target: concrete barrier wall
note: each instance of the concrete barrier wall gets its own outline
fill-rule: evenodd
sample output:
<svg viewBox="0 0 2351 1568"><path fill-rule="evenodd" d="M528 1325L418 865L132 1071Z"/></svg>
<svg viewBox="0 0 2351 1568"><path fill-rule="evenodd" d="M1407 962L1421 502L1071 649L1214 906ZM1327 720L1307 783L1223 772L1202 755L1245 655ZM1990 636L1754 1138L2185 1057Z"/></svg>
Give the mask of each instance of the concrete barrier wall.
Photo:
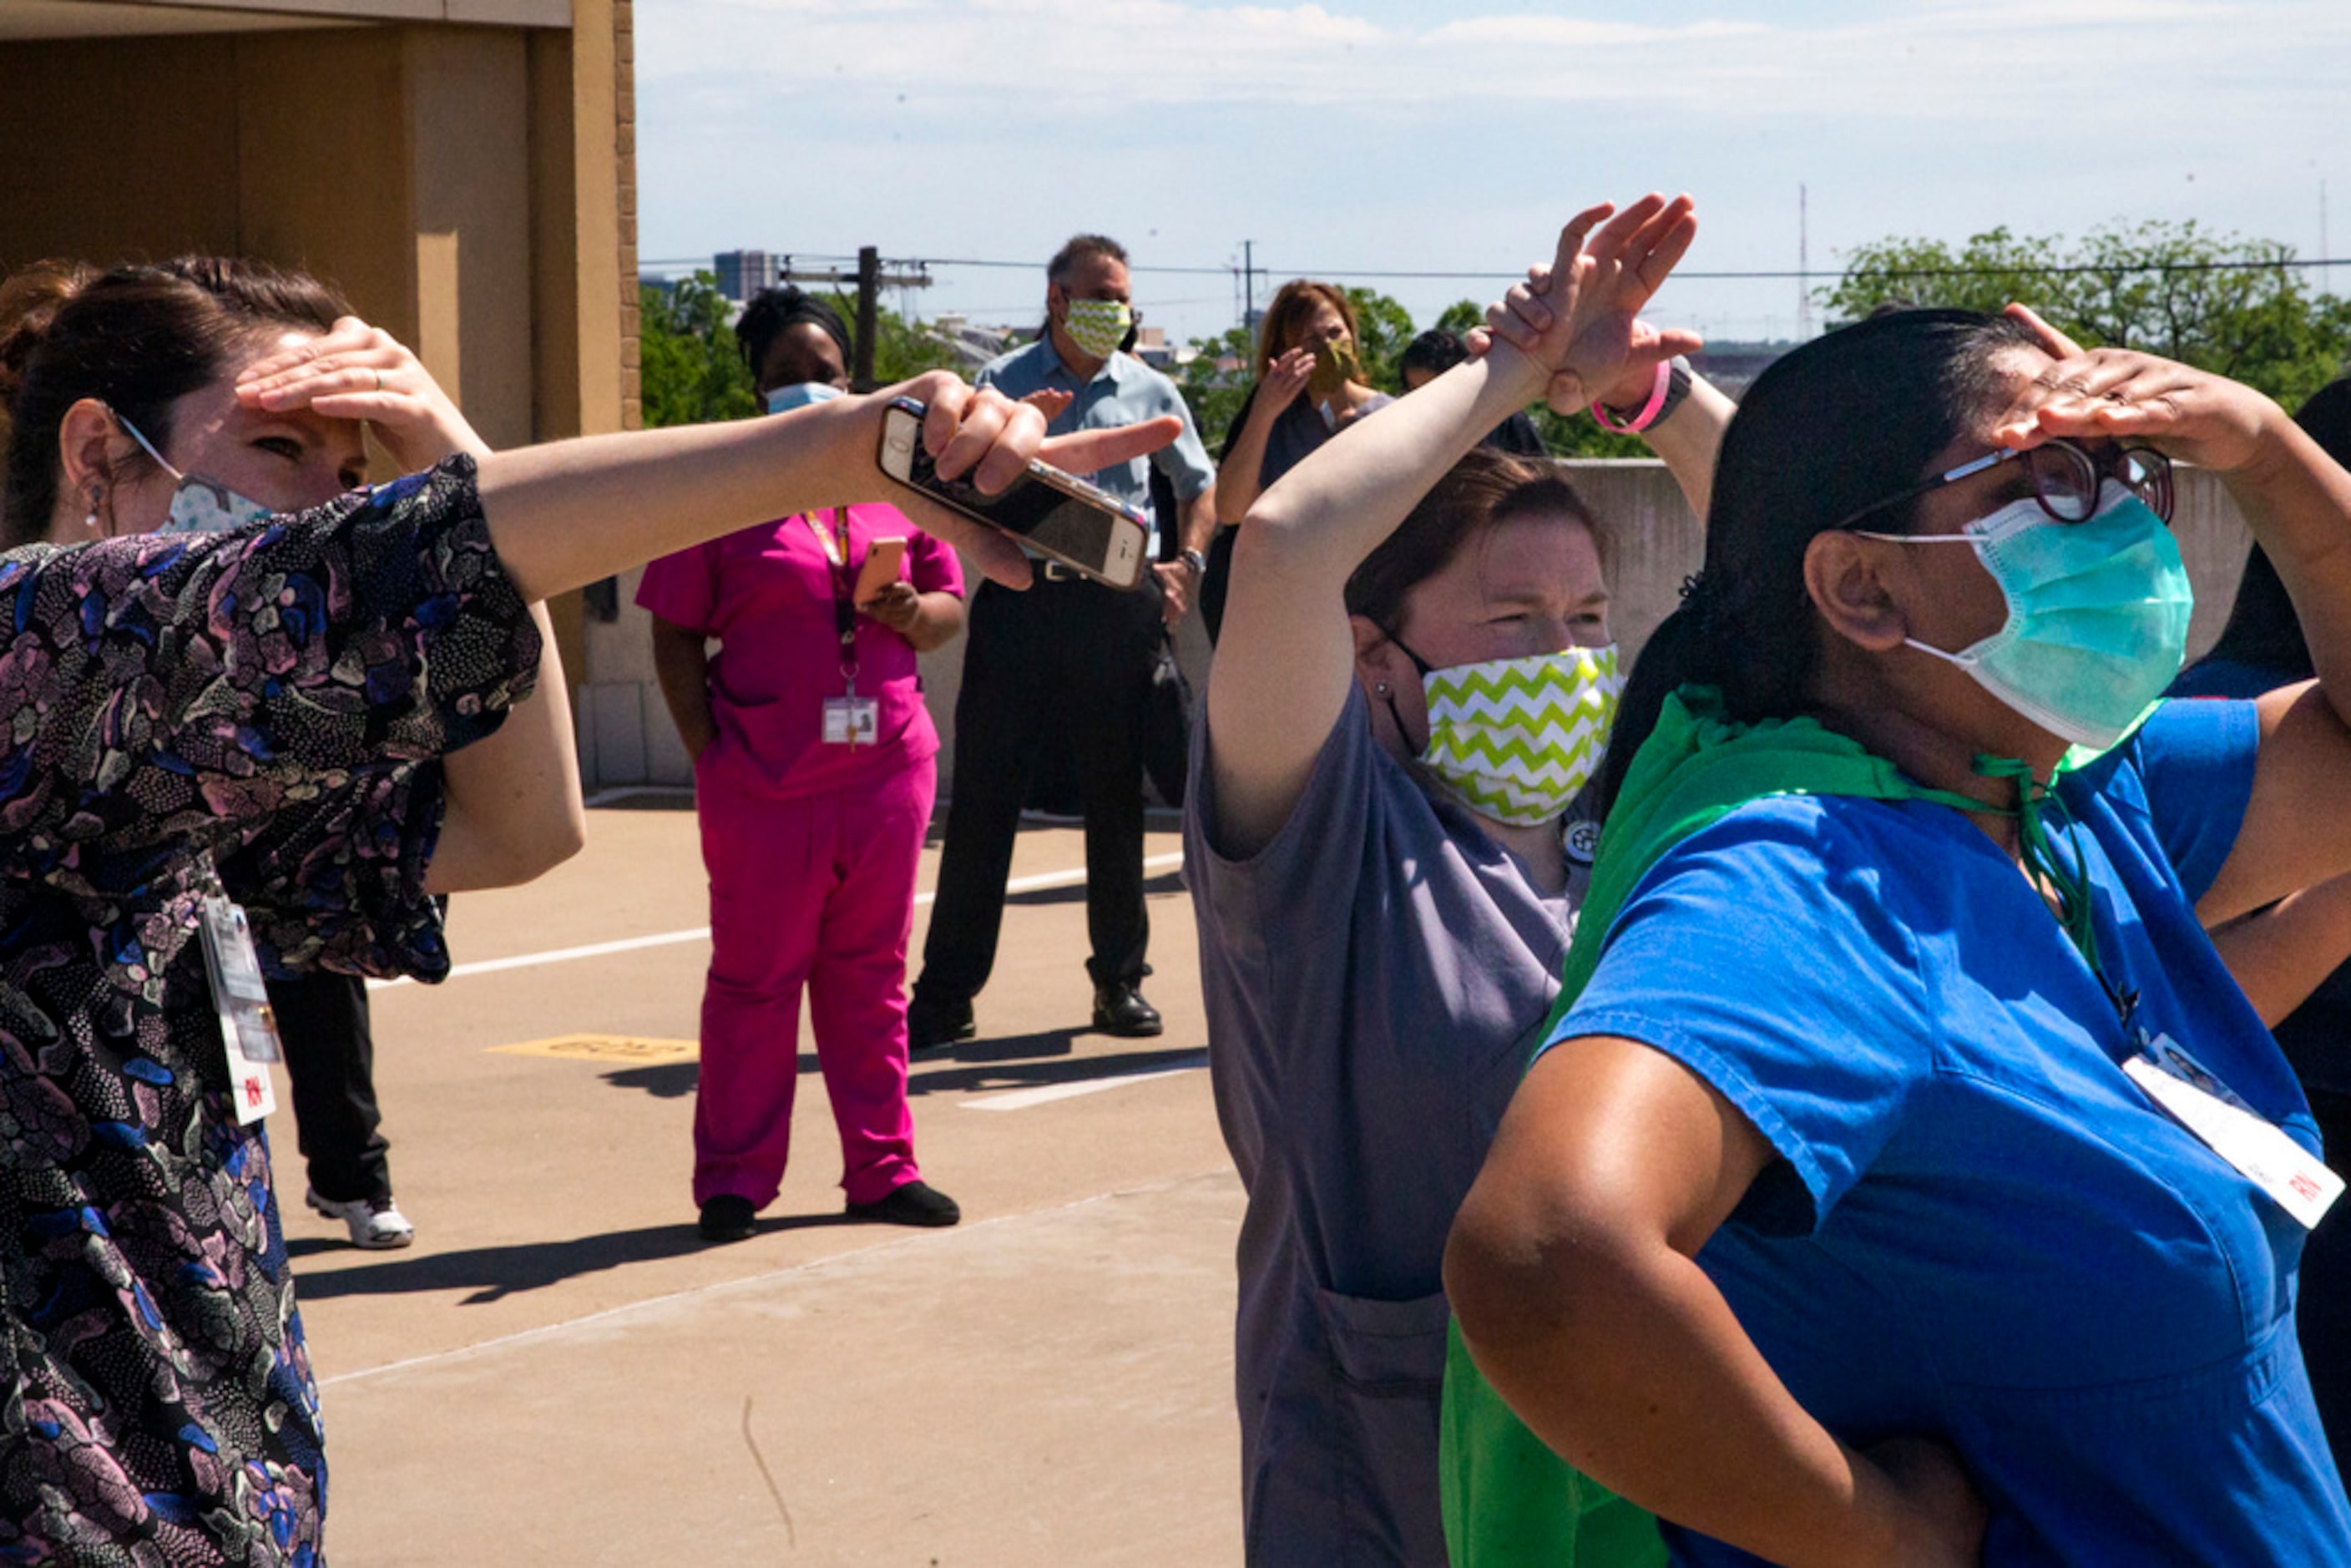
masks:
<svg viewBox="0 0 2351 1568"><path fill-rule="evenodd" d="M1680 585L1702 563L1703 543L1699 525L1662 463L1654 460L1597 460L1562 464L1570 480L1614 538L1613 624L1628 664L1678 601ZM652 681L648 621L631 605L616 623L591 628L590 664L600 677L585 689L580 707L583 768L591 789L640 784L690 784L691 769ZM2250 545L2246 527L2215 475L2184 468L2179 471L2179 492L2176 531L2198 595L2189 656L2199 656L2219 637ZM963 641L959 640L921 659L926 697L945 743L939 762L941 793L951 792L954 714L961 676ZM1204 690L1211 652L1196 617L1186 621L1178 640L1178 655L1196 691Z"/></svg>

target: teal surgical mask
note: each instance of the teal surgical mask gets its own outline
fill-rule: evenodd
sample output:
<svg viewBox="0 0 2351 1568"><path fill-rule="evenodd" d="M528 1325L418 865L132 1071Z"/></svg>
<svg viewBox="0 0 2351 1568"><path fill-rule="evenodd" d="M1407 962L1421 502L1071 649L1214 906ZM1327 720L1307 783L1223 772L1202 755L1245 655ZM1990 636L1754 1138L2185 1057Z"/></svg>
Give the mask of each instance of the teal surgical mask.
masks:
<svg viewBox="0 0 2351 1568"><path fill-rule="evenodd" d="M782 413L815 403L837 399L844 395L840 389L829 383L811 382L792 384L773 389L766 395L767 411L772 414Z"/></svg>
<svg viewBox="0 0 2351 1568"><path fill-rule="evenodd" d="M1537 825L1561 819L1595 770L1607 743L1623 684L1614 645L1595 648L1572 646L1554 653L1430 669L1406 648L1421 669L1430 734L1418 760L1447 793L1478 813L1517 827Z"/></svg>
<svg viewBox="0 0 2351 1568"><path fill-rule="evenodd" d="M2085 522L2060 523L2027 497L1947 535L1865 535L1907 544L1969 543L2005 596L2010 615L2001 630L1955 653L1907 638L1907 645L1955 664L2011 708L2045 730L2078 746L2103 751L2131 732L2177 674L2184 656L2193 603L2192 589L2176 541L2156 511L2111 479L2102 486L2099 510Z"/></svg>

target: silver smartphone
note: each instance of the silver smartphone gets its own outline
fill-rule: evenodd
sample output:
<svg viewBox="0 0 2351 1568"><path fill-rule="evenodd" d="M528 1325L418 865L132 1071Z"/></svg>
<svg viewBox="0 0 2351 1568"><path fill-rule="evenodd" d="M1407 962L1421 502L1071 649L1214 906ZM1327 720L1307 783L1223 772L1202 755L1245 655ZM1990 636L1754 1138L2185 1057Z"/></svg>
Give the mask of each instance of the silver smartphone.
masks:
<svg viewBox="0 0 2351 1568"><path fill-rule="evenodd" d="M920 401L900 397L885 408L879 455L881 470L892 478L1108 587L1131 591L1141 583L1151 524L1145 514L1063 470L1032 460L1026 474L998 495L985 495L967 478L940 479L920 436L926 408Z"/></svg>

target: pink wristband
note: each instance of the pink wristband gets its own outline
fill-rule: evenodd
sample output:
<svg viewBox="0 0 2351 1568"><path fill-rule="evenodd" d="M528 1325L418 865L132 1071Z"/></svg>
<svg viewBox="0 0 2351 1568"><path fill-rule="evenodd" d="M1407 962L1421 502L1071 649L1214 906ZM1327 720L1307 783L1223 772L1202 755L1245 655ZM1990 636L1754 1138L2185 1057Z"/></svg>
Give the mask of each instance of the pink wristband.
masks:
<svg viewBox="0 0 2351 1568"><path fill-rule="evenodd" d="M1668 361L1660 361L1657 366L1652 392L1646 404L1627 422L1621 424L1612 423L1602 403L1595 400L1588 409L1595 421L1603 429L1624 434L1637 434L1648 428L1659 415L1667 398L1671 378L1671 366Z"/></svg>

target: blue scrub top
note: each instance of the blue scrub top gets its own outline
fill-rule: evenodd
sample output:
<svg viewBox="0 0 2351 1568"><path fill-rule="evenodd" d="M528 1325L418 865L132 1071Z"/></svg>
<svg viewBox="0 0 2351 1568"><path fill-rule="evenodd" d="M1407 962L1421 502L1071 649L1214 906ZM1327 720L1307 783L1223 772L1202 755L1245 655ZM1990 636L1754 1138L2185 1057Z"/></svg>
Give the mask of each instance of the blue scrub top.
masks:
<svg viewBox="0 0 2351 1568"><path fill-rule="evenodd" d="M2145 1098L2119 1070L2136 1040L2045 904L2001 851L1956 810L1926 803L1783 796L1749 804L1667 852L1623 907L1594 978L1552 1036L1622 1035L1671 1054L1736 1103L1781 1155L1698 1260L1796 1398L1834 1434L1857 1446L1903 1433L1939 1435L1960 1451L1991 1510L1987 1563L2154 1562L2301 1564L2351 1562L2351 1514L2313 1405L2291 1314L2304 1230L2245 1178ZM2254 1108L2315 1150L2318 1135L2289 1067L2204 935L2192 907L2231 849L2249 795L2259 736L2248 703L2167 704L2134 738L2062 785L2093 890L2098 946L2114 984L2138 996L2136 1029L2170 1035ZM1717 1542L1668 1527L1677 1562L1751 1562Z"/></svg>

